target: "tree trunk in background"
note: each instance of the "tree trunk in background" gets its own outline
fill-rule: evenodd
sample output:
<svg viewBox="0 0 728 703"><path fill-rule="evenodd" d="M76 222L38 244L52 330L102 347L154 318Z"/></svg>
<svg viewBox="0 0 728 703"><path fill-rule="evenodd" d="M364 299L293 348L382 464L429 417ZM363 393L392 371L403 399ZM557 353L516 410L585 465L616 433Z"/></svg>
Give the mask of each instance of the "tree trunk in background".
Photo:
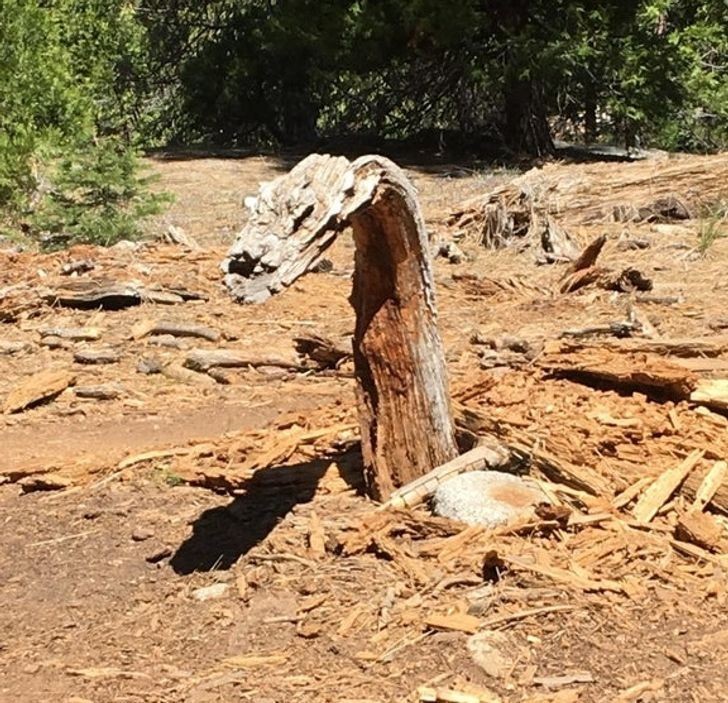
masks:
<svg viewBox="0 0 728 703"><path fill-rule="evenodd" d="M585 85L584 120L585 140L586 144L591 144L596 141L598 128L597 125L597 98L593 78L587 77Z"/></svg>
<svg viewBox="0 0 728 703"><path fill-rule="evenodd" d="M428 239L414 189L402 171L385 157L365 156L351 163L343 157L313 155L298 164L290 173L262 186L257 200L250 203L252 217L235 242L224 265L226 283L237 300L249 303L262 302L313 268L341 229L352 226L356 248L352 302L355 312L354 357L365 476L370 495L384 501L392 491L457 456L444 353L437 325L433 282Z"/></svg>
<svg viewBox="0 0 728 703"><path fill-rule="evenodd" d="M505 139L507 146L517 153L525 153L534 156L554 155L555 149L550 131L542 86L537 80L517 78L512 71L507 71L505 90L504 100L505 106Z"/></svg>

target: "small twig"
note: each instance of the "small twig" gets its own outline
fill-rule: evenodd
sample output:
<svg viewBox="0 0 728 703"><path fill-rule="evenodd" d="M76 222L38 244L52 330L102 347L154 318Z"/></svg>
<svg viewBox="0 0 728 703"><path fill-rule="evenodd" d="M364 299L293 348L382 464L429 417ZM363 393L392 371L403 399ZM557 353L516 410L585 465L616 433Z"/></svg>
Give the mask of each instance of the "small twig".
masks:
<svg viewBox="0 0 728 703"><path fill-rule="evenodd" d="M509 623L537 615L556 612L567 612L578 608L574 605L553 605L526 609L508 614L496 615L481 621L481 627L483 628L501 624Z"/></svg>
<svg viewBox="0 0 728 703"><path fill-rule="evenodd" d="M89 530L71 535L65 535L61 537L31 543L26 546L33 547L42 546L50 544L54 544L62 542L80 538L88 535L98 531L99 530Z"/></svg>
<svg viewBox="0 0 728 703"><path fill-rule="evenodd" d="M312 569L315 568L315 564L307 559L292 554L284 553L279 554L257 554L249 555L249 558L254 561L266 561L270 562L281 561L288 561L295 562Z"/></svg>

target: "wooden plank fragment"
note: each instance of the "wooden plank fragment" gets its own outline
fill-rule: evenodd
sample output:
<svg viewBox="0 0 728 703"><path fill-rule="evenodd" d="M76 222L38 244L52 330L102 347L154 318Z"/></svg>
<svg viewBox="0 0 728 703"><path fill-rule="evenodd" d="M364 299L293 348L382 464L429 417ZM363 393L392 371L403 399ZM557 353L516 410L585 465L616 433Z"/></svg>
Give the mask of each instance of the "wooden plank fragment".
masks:
<svg viewBox="0 0 728 703"><path fill-rule="evenodd" d="M323 525L320 518L316 512L312 511L309 519L308 534L308 544L310 553L313 558L320 559L324 557L326 553L326 540Z"/></svg>
<svg viewBox="0 0 728 703"><path fill-rule="evenodd" d="M703 479L696 492L692 507L693 510L703 510L712 501L716 494L723 484L728 473L728 462L724 461L717 461Z"/></svg>
<svg viewBox="0 0 728 703"><path fill-rule="evenodd" d="M12 389L5 400L2 411L6 414L18 412L38 403L49 400L55 397L75 382L75 374L65 370L44 370L24 379Z"/></svg>
<svg viewBox="0 0 728 703"><path fill-rule="evenodd" d="M641 493L644 488L652 482L652 479L648 477L642 477L615 497L612 502L612 506L616 509L620 509L625 507L635 498Z"/></svg>
<svg viewBox="0 0 728 703"><path fill-rule="evenodd" d="M697 386L690 396L690 401L721 411L728 411L728 379L717 379L711 380L703 379L698 382Z"/></svg>
<svg viewBox="0 0 728 703"><path fill-rule="evenodd" d="M661 474L643 494L632 511L633 515L638 522L649 523L655 516L659 510L679 487L691 471L705 454L703 450L694 450L679 466L668 469Z"/></svg>
<svg viewBox="0 0 728 703"><path fill-rule="evenodd" d="M379 509L400 508L412 507L422 502L435 491L442 482L467 471L500 468L510 461L511 453L503 446L492 443L478 446L427 473L404 486L390 495L389 499L382 504Z"/></svg>
<svg viewBox="0 0 728 703"><path fill-rule="evenodd" d="M473 635L479 629L481 622L478 617L464 613L442 614L432 613L424 618L424 624L428 627L435 629L465 632Z"/></svg>

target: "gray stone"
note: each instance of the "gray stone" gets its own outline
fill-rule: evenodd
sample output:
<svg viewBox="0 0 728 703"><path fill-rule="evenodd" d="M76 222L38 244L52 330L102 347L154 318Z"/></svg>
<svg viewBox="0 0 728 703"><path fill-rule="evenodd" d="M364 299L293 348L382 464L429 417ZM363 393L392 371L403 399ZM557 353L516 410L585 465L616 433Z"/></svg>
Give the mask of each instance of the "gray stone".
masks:
<svg viewBox="0 0 728 703"><path fill-rule="evenodd" d="M454 477L446 481L437 488L433 496L433 509L435 514L473 525L482 525L488 527L497 527L532 514L534 506L549 501L544 492L533 482L507 473L495 471L472 471Z"/></svg>

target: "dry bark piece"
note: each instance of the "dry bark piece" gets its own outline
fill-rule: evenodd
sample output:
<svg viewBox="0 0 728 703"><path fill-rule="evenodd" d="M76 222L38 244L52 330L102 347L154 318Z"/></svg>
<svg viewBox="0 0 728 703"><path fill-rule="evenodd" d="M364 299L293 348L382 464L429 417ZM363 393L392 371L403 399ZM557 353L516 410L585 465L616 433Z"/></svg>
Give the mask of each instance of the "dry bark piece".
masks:
<svg viewBox="0 0 728 703"><path fill-rule="evenodd" d="M42 338L49 337L55 337L67 340L78 341L94 341L100 339L102 331L97 328L93 327L67 328L63 327L50 327L41 329L40 332Z"/></svg>
<svg viewBox="0 0 728 703"><path fill-rule="evenodd" d="M167 227L167 231L161 236L162 241L182 246L192 251L200 250L200 246L196 240L192 236L187 234L183 229L172 224Z"/></svg>
<svg viewBox="0 0 728 703"><path fill-rule="evenodd" d="M81 349L74 352L74 361L81 364L96 365L105 365L117 363L122 358L118 350L108 349Z"/></svg>
<svg viewBox="0 0 728 703"><path fill-rule="evenodd" d="M352 354L351 350L345 349L332 340L317 334L311 333L296 336L293 341L297 353L312 360L321 368L336 368L345 360L351 358Z"/></svg>
<svg viewBox="0 0 728 703"><path fill-rule="evenodd" d="M164 376L173 380L194 384L205 385L212 387L217 385L217 381L206 374L202 374L189 369L184 366L177 363L170 363L162 366L160 372Z"/></svg>
<svg viewBox="0 0 728 703"><path fill-rule="evenodd" d="M45 293L42 298L51 304L78 309L94 309L98 308L117 310L147 302L162 304L178 304L190 300L206 299L203 295L180 288L160 289L147 288L135 282L121 282L101 280L78 280L63 287Z"/></svg>
<svg viewBox="0 0 728 703"><path fill-rule="evenodd" d="M53 473L45 473L41 474L34 474L21 479L18 482L23 492L26 493L37 491L44 491L61 490L67 488L72 485L72 480L64 476Z"/></svg>
<svg viewBox="0 0 728 703"><path fill-rule="evenodd" d="M194 323L179 321L163 320L144 320L134 325L131 331L132 339L140 339L149 335L168 335L176 337L191 337L202 338L214 342L218 342L221 338L221 333L215 329Z"/></svg>
<svg viewBox="0 0 728 703"><path fill-rule="evenodd" d="M638 522L650 522L661 508L678 488L704 455L703 451L694 449L679 466L668 469L661 474L644 492L633 509L632 514Z"/></svg>
<svg viewBox="0 0 728 703"><path fill-rule="evenodd" d="M64 276L68 276L74 274L85 273L94 269L96 264L92 260L85 259L81 260L77 260L68 262L62 265L59 273Z"/></svg>
<svg viewBox="0 0 728 703"><path fill-rule="evenodd" d="M40 340L39 344L42 346L52 350L59 349L70 349L74 345L70 342L54 336L50 336L48 337L44 337Z"/></svg>
<svg viewBox="0 0 728 703"><path fill-rule="evenodd" d="M21 411L27 408L54 398L75 382L75 375L69 371L61 370L44 370L24 379L12 389L5 400L2 411L7 414Z"/></svg>
<svg viewBox="0 0 728 703"><path fill-rule="evenodd" d="M712 551L720 551L723 533L723 529L713 516L702 512L693 510L681 515L678 519L675 531L675 535L677 539L695 544L700 547Z"/></svg>
<svg viewBox="0 0 728 703"><path fill-rule="evenodd" d="M593 268L607 240L606 235L602 234L588 244L574 261L566 270L561 278L564 279L571 275L583 270Z"/></svg>
<svg viewBox="0 0 728 703"><path fill-rule="evenodd" d="M236 300L247 303L262 302L289 285L318 264L327 248L333 243L341 226L338 216L342 206L341 181L350 164L347 158L313 154L297 164L286 176L261 185L258 197L249 199L250 219L238 236L222 266L226 274L225 283Z"/></svg>
<svg viewBox="0 0 728 703"><path fill-rule="evenodd" d="M27 342L7 340L0 339L0 356L7 355L12 355L32 348L31 344Z"/></svg>
<svg viewBox="0 0 728 703"><path fill-rule="evenodd" d="M228 368L262 367L262 366L277 367L294 370L306 370L300 363L274 357L255 357L246 352L227 349L208 350L204 349L194 349L189 351L184 362L184 366L197 372L204 373L215 367Z"/></svg>

